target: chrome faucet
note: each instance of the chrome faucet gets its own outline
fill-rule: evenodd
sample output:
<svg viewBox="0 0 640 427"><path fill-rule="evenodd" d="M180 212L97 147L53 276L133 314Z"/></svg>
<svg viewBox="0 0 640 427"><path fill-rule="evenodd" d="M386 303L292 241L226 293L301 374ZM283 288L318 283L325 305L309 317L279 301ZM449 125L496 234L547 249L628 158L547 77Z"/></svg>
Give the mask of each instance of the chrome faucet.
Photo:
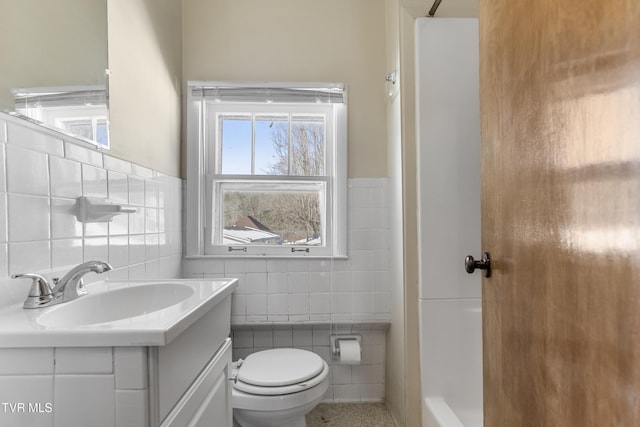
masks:
<svg viewBox="0 0 640 427"><path fill-rule="evenodd" d="M111 265L105 262L99 261L88 261L75 267L60 279L53 279L54 287L52 288L47 279L40 275L29 273L12 275L11 278L31 278L33 281L29 294L23 306L25 308L37 308L46 307L73 300L88 293L82 279L85 274L92 272L99 274L112 270Z"/></svg>
<svg viewBox="0 0 640 427"><path fill-rule="evenodd" d="M105 262L99 261L88 261L75 267L59 280L54 279L54 287L51 291L56 299L58 295L62 295L61 303L73 300L88 293L84 285L82 277L89 272L93 272L99 274L112 270L111 265Z"/></svg>

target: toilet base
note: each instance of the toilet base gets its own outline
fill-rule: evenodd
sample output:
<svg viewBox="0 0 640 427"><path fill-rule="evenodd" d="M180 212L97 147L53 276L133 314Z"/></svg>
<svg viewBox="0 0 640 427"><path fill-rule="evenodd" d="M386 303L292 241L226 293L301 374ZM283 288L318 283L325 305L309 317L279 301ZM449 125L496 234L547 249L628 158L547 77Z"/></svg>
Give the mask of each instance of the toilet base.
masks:
<svg viewBox="0 0 640 427"><path fill-rule="evenodd" d="M320 399L318 399L288 411L288 414L281 411L260 411L237 409L233 409L233 413L234 427L306 427L306 422L305 415L318 405Z"/></svg>

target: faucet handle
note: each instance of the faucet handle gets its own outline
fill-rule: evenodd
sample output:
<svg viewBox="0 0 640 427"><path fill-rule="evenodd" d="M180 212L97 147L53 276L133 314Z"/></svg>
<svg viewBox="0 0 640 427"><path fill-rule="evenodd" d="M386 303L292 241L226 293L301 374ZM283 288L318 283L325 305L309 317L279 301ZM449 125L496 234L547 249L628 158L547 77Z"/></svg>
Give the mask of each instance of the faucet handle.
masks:
<svg viewBox="0 0 640 427"><path fill-rule="evenodd" d="M10 277L13 279L20 278L28 278L32 279L31 287L27 298L24 303L24 308L37 308L50 302L53 298L52 289L47 279L41 275L33 273L24 273L20 274L14 274Z"/></svg>
<svg viewBox="0 0 640 427"><path fill-rule="evenodd" d="M47 279L41 275L33 273L24 273L20 274L15 274L11 276L12 279L21 278L32 278L32 285L28 296L44 296L52 294L52 289Z"/></svg>

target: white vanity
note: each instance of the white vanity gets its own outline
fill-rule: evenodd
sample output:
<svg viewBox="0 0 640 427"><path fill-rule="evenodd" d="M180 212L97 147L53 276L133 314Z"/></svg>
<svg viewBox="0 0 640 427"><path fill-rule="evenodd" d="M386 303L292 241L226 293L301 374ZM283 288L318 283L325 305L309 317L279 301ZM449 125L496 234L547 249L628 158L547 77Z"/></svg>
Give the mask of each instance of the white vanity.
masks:
<svg viewBox="0 0 640 427"><path fill-rule="evenodd" d="M140 427L200 425L232 426L231 392L229 379L231 367L230 318L231 310L231 294L237 286L237 279L207 280L176 279L135 282L100 282L88 285L89 294L79 299L48 308L26 310L18 303L0 309L0 425L63 427Z"/></svg>

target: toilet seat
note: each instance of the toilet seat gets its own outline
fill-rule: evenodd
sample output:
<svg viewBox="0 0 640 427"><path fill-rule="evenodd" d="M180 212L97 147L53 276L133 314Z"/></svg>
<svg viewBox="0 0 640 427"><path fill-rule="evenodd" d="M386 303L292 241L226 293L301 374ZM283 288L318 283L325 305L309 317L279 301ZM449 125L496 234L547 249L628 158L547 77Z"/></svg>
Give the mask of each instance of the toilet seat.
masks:
<svg viewBox="0 0 640 427"><path fill-rule="evenodd" d="M275 349L259 351L248 356L245 360L234 363L237 370L234 374L236 380L233 386L237 390L256 395L274 396L300 392L313 387L322 382L328 375L328 366L317 354L304 350L286 348L288 349Z"/></svg>

